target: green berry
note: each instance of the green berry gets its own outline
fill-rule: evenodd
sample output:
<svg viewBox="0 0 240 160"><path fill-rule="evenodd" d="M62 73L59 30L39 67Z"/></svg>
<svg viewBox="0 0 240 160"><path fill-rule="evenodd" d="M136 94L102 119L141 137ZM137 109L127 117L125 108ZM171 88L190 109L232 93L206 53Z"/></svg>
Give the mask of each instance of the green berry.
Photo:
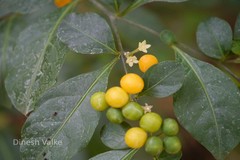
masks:
<svg viewBox="0 0 240 160"><path fill-rule="evenodd" d="M142 107L142 106L135 102L129 102L129 103L125 105L122 109L122 113L125 118L129 120L138 120L143 116L144 112L143 108Z"/></svg>
<svg viewBox="0 0 240 160"><path fill-rule="evenodd" d="M169 136L174 136L178 134L179 130L179 126L176 120L171 118L168 118L164 120L163 123L163 128L162 126L163 133Z"/></svg>
<svg viewBox="0 0 240 160"><path fill-rule="evenodd" d="M107 118L110 122L119 124L123 122L124 118L120 109L113 108L109 108L107 111L106 116Z"/></svg>
<svg viewBox="0 0 240 160"><path fill-rule="evenodd" d="M146 142L145 147L145 151L148 153L153 156L159 155L163 150L163 143L160 137L152 136L153 137L149 137Z"/></svg>
<svg viewBox="0 0 240 160"><path fill-rule="evenodd" d="M153 133L159 130L161 126L162 122L162 119L160 115L156 113L152 112L148 113L145 114L145 116L144 114L140 120L140 127L144 129L144 130L148 132Z"/></svg>
<svg viewBox="0 0 240 160"><path fill-rule="evenodd" d="M90 101L91 105L95 110L99 111L103 111L108 108L108 105L105 99L105 93L103 92L97 92L95 93L91 96L91 97Z"/></svg>
<svg viewBox="0 0 240 160"><path fill-rule="evenodd" d="M182 146L180 141L178 137L177 136L173 136L171 137L165 137L163 141L164 145L165 151L170 154L175 154L179 152L181 150Z"/></svg>

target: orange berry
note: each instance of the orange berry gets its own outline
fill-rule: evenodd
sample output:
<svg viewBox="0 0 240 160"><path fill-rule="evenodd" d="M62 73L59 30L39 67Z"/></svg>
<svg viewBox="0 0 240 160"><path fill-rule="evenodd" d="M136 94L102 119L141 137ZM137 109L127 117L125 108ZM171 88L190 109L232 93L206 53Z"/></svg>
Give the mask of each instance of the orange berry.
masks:
<svg viewBox="0 0 240 160"><path fill-rule="evenodd" d="M139 59L139 68L141 71L145 73L150 67L158 63L158 60L154 55L148 54L144 55Z"/></svg>
<svg viewBox="0 0 240 160"><path fill-rule="evenodd" d="M54 4L59 8L63 7L72 2L72 0L54 0Z"/></svg>

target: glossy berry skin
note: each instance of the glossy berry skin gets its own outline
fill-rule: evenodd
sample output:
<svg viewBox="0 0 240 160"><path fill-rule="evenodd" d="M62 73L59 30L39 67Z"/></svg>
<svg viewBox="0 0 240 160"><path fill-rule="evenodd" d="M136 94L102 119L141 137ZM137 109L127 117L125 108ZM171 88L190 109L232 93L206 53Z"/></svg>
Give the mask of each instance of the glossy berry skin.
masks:
<svg viewBox="0 0 240 160"><path fill-rule="evenodd" d="M139 65L139 69L143 72L145 73L149 68L158 63L158 59L153 55L150 54L146 54L144 55L139 59L139 63L138 63Z"/></svg>
<svg viewBox="0 0 240 160"><path fill-rule="evenodd" d="M176 120L171 118L168 118L164 120L163 123L162 129L163 133L167 135L168 136L174 136L178 134L179 130L179 126Z"/></svg>
<svg viewBox="0 0 240 160"><path fill-rule="evenodd" d="M55 7L56 6L60 8L63 7L72 2L72 0L54 0Z"/></svg>
<svg viewBox="0 0 240 160"><path fill-rule="evenodd" d="M140 119L140 123L139 123L141 128L142 128L146 131L152 133L153 133L159 130L162 124L162 119L160 115L156 113L152 112L148 113L147 113L141 117L143 118Z"/></svg>
<svg viewBox="0 0 240 160"><path fill-rule="evenodd" d="M125 118L129 120L138 120L143 116L144 112L144 111L141 105L135 102L130 102L126 104L122 109L122 113Z"/></svg>
<svg viewBox="0 0 240 160"><path fill-rule="evenodd" d="M122 114L120 109L113 108L109 108L106 113L106 116L109 121L113 123L119 124L123 122L124 118Z"/></svg>
<svg viewBox="0 0 240 160"><path fill-rule="evenodd" d="M147 134L142 128L136 127L132 127L134 128L130 128L126 133L124 139L125 139L125 143L131 148L141 148L145 143L147 138Z"/></svg>
<svg viewBox="0 0 240 160"><path fill-rule="evenodd" d="M109 105L114 108L120 108L124 106L129 100L129 95L120 87L113 87L109 89L108 89L105 95L105 99L108 104Z"/></svg>
<svg viewBox="0 0 240 160"><path fill-rule="evenodd" d="M105 99L105 93L103 92L97 92L95 93L91 96L91 97L90 101L91 105L95 110L99 111L103 111L108 108L108 105Z"/></svg>
<svg viewBox="0 0 240 160"><path fill-rule="evenodd" d="M178 137L177 136L174 136L170 137L165 137L163 141L164 145L165 151L170 154L176 154L181 150L182 146L180 141Z"/></svg>
<svg viewBox="0 0 240 160"><path fill-rule="evenodd" d="M134 73L129 73L125 75L121 78L120 83L120 85L127 93L132 94L136 94L142 91L144 87L144 82L142 78L138 75Z"/></svg>
<svg viewBox="0 0 240 160"><path fill-rule="evenodd" d="M146 142L145 147L145 151L148 153L153 156L159 155L163 150L163 143L160 137L152 136L153 137L149 137Z"/></svg>

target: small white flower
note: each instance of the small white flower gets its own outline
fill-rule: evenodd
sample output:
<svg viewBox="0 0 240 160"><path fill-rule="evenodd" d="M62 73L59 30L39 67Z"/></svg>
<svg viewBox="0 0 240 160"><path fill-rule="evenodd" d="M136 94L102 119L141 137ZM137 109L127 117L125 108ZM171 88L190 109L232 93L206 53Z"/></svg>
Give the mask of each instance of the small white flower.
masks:
<svg viewBox="0 0 240 160"><path fill-rule="evenodd" d="M141 107L145 110L144 111L145 114L151 112L151 109L154 107L152 105L148 105L147 103L144 104L146 105Z"/></svg>
<svg viewBox="0 0 240 160"><path fill-rule="evenodd" d="M130 52L124 52L124 54L126 58L129 57Z"/></svg>
<svg viewBox="0 0 240 160"><path fill-rule="evenodd" d="M127 57L126 63L131 67L135 64L133 63L137 64L138 62L137 57L135 56L127 56Z"/></svg>
<svg viewBox="0 0 240 160"><path fill-rule="evenodd" d="M151 45L146 43L146 40L142 41L144 42L139 42L138 46L138 50L143 52L146 53L147 53L147 49L151 47Z"/></svg>

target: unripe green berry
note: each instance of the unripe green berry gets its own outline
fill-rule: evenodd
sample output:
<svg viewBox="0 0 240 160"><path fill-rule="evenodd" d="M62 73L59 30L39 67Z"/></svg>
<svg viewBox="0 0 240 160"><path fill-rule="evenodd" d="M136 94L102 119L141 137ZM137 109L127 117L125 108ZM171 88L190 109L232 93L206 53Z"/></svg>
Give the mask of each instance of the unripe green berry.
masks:
<svg viewBox="0 0 240 160"><path fill-rule="evenodd" d="M182 146L180 141L178 137L177 136L173 136L171 137L165 137L163 141L164 145L165 151L170 154L175 154L179 152L181 150Z"/></svg>
<svg viewBox="0 0 240 160"><path fill-rule="evenodd" d="M167 135L168 136L174 136L178 134L179 130L179 126L176 120L171 118L168 118L163 121L163 125L162 129L163 133Z"/></svg>
<svg viewBox="0 0 240 160"><path fill-rule="evenodd" d="M146 142L145 147L145 151L150 154L150 155L155 156L159 154L163 151L163 143L160 137L152 136L153 137L149 137Z"/></svg>
<svg viewBox="0 0 240 160"><path fill-rule="evenodd" d="M105 99L105 93L103 92L97 92L95 93L91 96L91 97L90 101L91 105L95 110L99 111L103 111L108 108L108 105Z"/></svg>
<svg viewBox="0 0 240 160"><path fill-rule="evenodd" d="M144 112L143 108L142 107L142 106L135 102L129 102L129 103L125 105L122 109L122 113L125 118L129 120L138 120L143 116Z"/></svg>
<svg viewBox="0 0 240 160"><path fill-rule="evenodd" d="M119 124L123 122L124 118L120 109L113 108L109 108L106 113L106 116L107 118L110 122Z"/></svg>

